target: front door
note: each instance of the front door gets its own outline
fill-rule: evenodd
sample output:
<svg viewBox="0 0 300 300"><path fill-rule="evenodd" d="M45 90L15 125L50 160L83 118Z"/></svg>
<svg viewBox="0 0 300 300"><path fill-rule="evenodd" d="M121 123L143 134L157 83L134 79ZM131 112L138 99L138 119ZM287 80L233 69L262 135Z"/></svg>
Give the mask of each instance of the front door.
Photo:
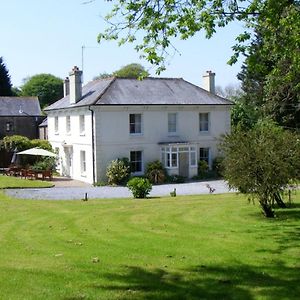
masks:
<svg viewBox="0 0 300 300"><path fill-rule="evenodd" d="M185 177L189 178L189 153L187 152L179 152L179 175Z"/></svg>

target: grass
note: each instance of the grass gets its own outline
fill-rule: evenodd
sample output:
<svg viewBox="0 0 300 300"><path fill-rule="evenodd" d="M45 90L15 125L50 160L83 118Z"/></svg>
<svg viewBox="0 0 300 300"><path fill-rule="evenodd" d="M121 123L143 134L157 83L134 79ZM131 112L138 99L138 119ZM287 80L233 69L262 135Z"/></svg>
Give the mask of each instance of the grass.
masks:
<svg viewBox="0 0 300 300"><path fill-rule="evenodd" d="M276 219L270 220L260 215L258 207L248 203L244 197L233 194L190 196L171 198L156 198L144 200L121 199L78 201L46 201L10 199L0 191L0 299L155 299L159 300L186 299L299 299L300 259L300 192L294 197L294 208L278 210Z"/></svg>
<svg viewBox="0 0 300 300"><path fill-rule="evenodd" d="M45 181L38 180L24 179L19 178L11 176L0 175L0 189L15 188L35 188L52 187L53 185L53 183Z"/></svg>

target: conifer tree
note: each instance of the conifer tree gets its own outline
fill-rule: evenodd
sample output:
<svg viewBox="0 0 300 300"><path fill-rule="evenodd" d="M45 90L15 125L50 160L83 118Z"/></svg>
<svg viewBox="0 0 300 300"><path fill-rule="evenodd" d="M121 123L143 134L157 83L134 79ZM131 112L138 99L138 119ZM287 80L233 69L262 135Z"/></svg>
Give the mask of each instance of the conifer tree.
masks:
<svg viewBox="0 0 300 300"><path fill-rule="evenodd" d="M4 62L2 57L0 57L0 96L11 96L12 94L12 86L9 73Z"/></svg>

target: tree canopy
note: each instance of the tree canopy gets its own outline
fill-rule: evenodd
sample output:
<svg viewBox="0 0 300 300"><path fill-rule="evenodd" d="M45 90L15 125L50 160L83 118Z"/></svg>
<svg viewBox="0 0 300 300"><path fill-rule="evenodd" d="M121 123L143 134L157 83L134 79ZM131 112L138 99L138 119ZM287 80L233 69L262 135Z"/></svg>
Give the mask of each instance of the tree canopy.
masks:
<svg viewBox="0 0 300 300"><path fill-rule="evenodd" d="M12 94L12 86L10 76L5 64L2 57L0 57L0 96L11 96Z"/></svg>
<svg viewBox="0 0 300 300"><path fill-rule="evenodd" d="M238 76L242 83L242 88L244 92L244 103L257 107L261 117L269 116L279 124L288 128L300 128L300 50L300 4L295 1L284 1L272 2L269 6L268 17L258 17L254 27L255 37L250 45L247 57L241 71Z"/></svg>
<svg viewBox="0 0 300 300"><path fill-rule="evenodd" d="M36 96L39 98L40 104L42 108L47 106L53 103L63 97L63 80L50 74L38 74L28 78L25 83L21 88L22 92L22 96Z"/></svg>
<svg viewBox="0 0 300 300"><path fill-rule="evenodd" d="M300 1L294 0L285 0L281 1L273 0L203 0L199 1L173 0L151 0L147 1L143 0L129 1L119 0L115 1L115 5L110 14L105 17L109 24L105 31L98 35L98 41L105 40L116 40L121 45L125 43L134 43L137 51L141 52L143 57L153 64L157 66L157 74L165 69L165 60L170 51L174 51L175 48L172 43L173 38L178 38L184 40L190 38L200 31L204 31L207 38L212 37L218 27L224 27L229 23L233 21L244 21L247 27L251 27L259 15L260 18L271 17L271 21L277 18L276 11L277 7L276 2L283 2L292 4ZM233 46L234 54L231 60L231 63L235 62L240 52L246 51L247 45L242 44L251 38L252 30L246 31L236 37L237 44ZM274 5L275 9L270 10ZM141 35L136 33L141 31Z"/></svg>
<svg viewBox="0 0 300 300"><path fill-rule="evenodd" d="M232 133L226 136L221 143L221 148L224 154L223 166L224 168L224 177L227 181L230 187L237 189L239 192L247 194L258 200L264 213L268 217L273 217L274 215L272 208L274 202L281 198L280 196L293 180L299 180L300 176L300 137L295 133L285 131L280 127L269 121L258 122L252 129L246 131L239 127L235 128Z"/></svg>
<svg viewBox="0 0 300 300"><path fill-rule="evenodd" d="M108 73L105 72L94 78L95 79L103 79L108 78L114 76L121 78L141 78L149 76L149 74L141 64L136 63L132 63L122 67L116 71L115 70L112 74Z"/></svg>
<svg viewBox="0 0 300 300"><path fill-rule="evenodd" d="M131 78L136 78L145 77L149 76L149 74L142 65L136 63L132 63L120 68L120 69L114 72L113 75L117 77L124 78L124 77Z"/></svg>

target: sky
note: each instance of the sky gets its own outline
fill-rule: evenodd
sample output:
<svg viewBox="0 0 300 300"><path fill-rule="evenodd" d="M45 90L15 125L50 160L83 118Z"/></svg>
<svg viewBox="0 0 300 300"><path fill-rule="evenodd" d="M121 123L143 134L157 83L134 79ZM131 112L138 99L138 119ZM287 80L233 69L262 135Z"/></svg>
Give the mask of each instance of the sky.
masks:
<svg viewBox="0 0 300 300"><path fill-rule="evenodd" d="M99 74L106 72L111 73L121 67L131 63L140 63L149 71L151 76L157 76L153 67L145 61L139 59L139 55L134 49L134 45L130 44L120 47L114 42L97 43L97 36L107 26L103 18L110 10L111 4L103 0L92 1L84 0L0 0L1 13L0 24L1 31L0 46L0 56L2 56L11 77L12 84L19 87L27 77L42 73L49 73L64 79L76 64L83 72L84 84ZM205 39L203 32L186 41L175 41L174 45L180 53L171 58L166 71L161 73L160 77L169 77L182 78L197 85L202 86L202 75L208 70L214 71L216 75L216 85L223 87L239 84L236 75L240 71L242 60L233 66L226 64L232 53L231 47L235 44L235 37L244 30L241 24L235 23L219 30L215 36L209 40Z"/></svg>

